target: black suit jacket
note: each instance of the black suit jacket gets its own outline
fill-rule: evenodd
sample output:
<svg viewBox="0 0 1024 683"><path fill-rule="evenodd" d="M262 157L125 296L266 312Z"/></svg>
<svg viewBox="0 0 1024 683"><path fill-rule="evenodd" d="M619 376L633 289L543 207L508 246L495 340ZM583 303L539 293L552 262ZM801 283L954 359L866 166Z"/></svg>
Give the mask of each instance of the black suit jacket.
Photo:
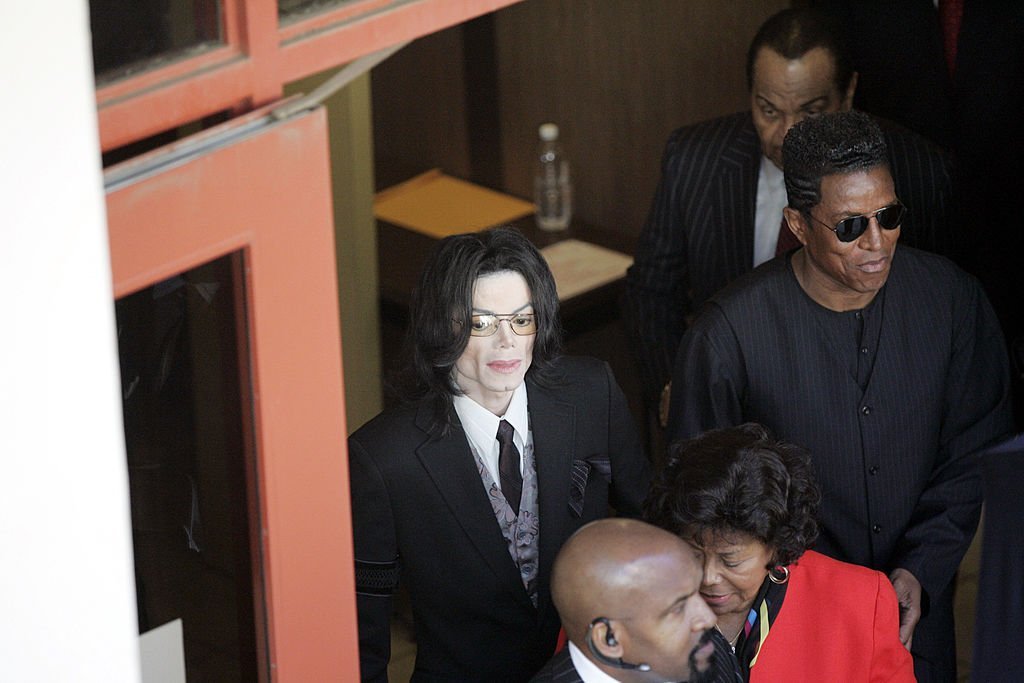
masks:
<svg viewBox="0 0 1024 683"><path fill-rule="evenodd" d="M846 31L854 67L859 75L854 106L902 124L945 147L970 153L971 147L982 147L980 159L996 164L1001 155L1022 149L1021 135L1014 135L1024 100L1024 5L1017 0L965 0L958 38L955 71L951 78L945 57L940 19L933 0L815 0L813 4L835 14ZM871 41L861 39L870 33Z"/></svg>
<svg viewBox="0 0 1024 683"><path fill-rule="evenodd" d="M457 424L446 437L430 434L430 412L426 404L411 404L383 413L349 437L349 445L357 582L361 667L364 680L386 680L392 603L389 588L398 571L411 597L417 645L415 680L526 681L553 653L560 623L548 591L552 561L565 539L583 523L607 516L609 503L623 514L638 515L649 481L649 468L624 397L605 362L587 358L561 358L555 367L561 378L557 388L545 389L527 379L528 405L539 486L540 546L537 608L530 601L491 508L463 429ZM574 485L585 488L579 515L568 503ZM610 475L602 474L603 463L610 465Z"/></svg>
<svg viewBox="0 0 1024 683"><path fill-rule="evenodd" d="M956 163L956 204L960 210L952 257L981 280L997 313L1008 341L1017 344L1014 390L1017 429L1024 429L1024 287L1020 275L1020 255L1024 250L1024 218L1019 199L1024 182L1024 139L1020 121L1024 106L1024 3L1019 0L964 0L954 75L950 77L944 52L939 18L933 0L818 0L814 3L837 13L849 39L854 67L859 73L855 107L897 121L952 150Z"/></svg>
<svg viewBox="0 0 1024 683"><path fill-rule="evenodd" d="M568 646L566 646L548 662L540 672L531 679L530 683L584 683L573 664Z"/></svg>
<svg viewBox="0 0 1024 683"><path fill-rule="evenodd" d="M676 130L669 138L662 160L662 175L627 278L625 314L648 394L654 396L669 379L675 353L689 319L710 296L753 267L755 210L761 149L750 112L742 112ZM910 209L901 232L901 243L941 253L947 251L950 231L947 216L951 195L950 166L943 152L919 136L883 123L897 195Z"/></svg>
<svg viewBox="0 0 1024 683"><path fill-rule="evenodd" d="M888 280L869 316L881 323L876 345L866 334L859 354L850 318L859 312L836 313L818 306L800 287L786 257L770 261L714 296L683 337L675 369L668 429L670 438L691 438L709 429L755 421L809 450L823 498L817 515L822 529L814 549L839 559L887 572L898 566L908 570L919 580L930 608L914 633L913 647L919 680L945 680L955 669L950 595L953 576L974 535L981 507L981 488L975 453L1011 431L1008 364L995 316L978 282L942 257L901 246L895 252ZM862 387L858 374L863 353L874 354L873 368ZM932 663L935 677L924 674Z"/></svg>

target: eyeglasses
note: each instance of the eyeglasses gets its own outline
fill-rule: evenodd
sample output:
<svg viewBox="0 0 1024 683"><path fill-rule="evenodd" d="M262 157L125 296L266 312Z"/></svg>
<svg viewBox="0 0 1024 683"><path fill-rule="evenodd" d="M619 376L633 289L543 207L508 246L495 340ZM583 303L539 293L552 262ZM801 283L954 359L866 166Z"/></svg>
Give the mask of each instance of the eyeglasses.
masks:
<svg viewBox="0 0 1024 683"><path fill-rule="evenodd" d="M908 210L899 200L870 214L851 216L840 221L833 227L816 218L808 212L807 215L812 219L835 233L839 241L846 243L856 240L869 228L870 218L875 217L882 229L891 230L899 228Z"/></svg>
<svg viewBox="0 0 1024 683"><path fill-rule="evenodd" d="M531 313L527 314L519 313L515 314L484 314L471 316L469 330L471 336L482 337L492 336L497 331L501 321L507 321L512 332L519 336L529 336L537 333L537 325L535 314ZM452 320L459 324L463 323L458 320Z"/></svg>

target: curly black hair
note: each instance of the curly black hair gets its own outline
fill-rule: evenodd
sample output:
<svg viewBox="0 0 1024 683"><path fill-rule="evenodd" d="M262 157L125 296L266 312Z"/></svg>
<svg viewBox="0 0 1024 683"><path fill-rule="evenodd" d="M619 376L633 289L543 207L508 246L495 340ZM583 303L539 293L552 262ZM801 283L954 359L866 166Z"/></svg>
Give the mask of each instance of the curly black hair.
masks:
<svg viewBox="0 0 1024 683"><path fill-rule="evenodd" d="M785 136L782 147L784 176L789 206L808 217L811 210L821 202L821 182L825 176L863 171L889 166L887 145L879 124L867 114L854 110L846 112L825 113L819 116L806 118L793 126Z"/></svg>
<svg viewBox="0 0 1024 683"><path fill-rule="evenodd" d="M718 535L740 532L747 534L774 550L769 567L794 563L819 535L816 515L821 495L812 474L809 454L800 447L776 440L761 424L748 423L735 427L708 431L694 439L677 441L670 445L667 462L656 476L644 505L645 520L688 540L697 542L707 534Z"/></svg>

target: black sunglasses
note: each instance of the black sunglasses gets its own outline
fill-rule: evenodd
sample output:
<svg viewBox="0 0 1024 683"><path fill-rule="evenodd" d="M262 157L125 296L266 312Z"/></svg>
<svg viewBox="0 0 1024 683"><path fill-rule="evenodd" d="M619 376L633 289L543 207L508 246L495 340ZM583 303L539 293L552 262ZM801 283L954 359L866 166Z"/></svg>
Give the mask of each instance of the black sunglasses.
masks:
<svg viewBox="0 0 1024 683"><path fill-rule="evenodd" d="M808 211L806 215L835 233L839 241L846 243L851 242L859 238L868 228L872 217L876 218L881 228L892 231L900 226L908 210L899 200L870 214L851 216L840 221L833 227L816 218Z"/></svg>

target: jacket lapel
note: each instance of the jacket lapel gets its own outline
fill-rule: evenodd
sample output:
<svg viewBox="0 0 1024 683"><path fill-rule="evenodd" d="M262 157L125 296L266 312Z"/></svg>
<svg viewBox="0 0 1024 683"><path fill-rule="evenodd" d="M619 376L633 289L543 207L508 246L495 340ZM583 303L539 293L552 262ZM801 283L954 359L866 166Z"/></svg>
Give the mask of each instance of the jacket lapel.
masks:
<svg viewBox="0 0 1024 683"><path fill-rule="evenodd" d="M530 420L534 443L534 453L538 476L540 529L540 544L538 585L544 587L540 606L545 608L550 602L547 592L551 566L564 540L570 523L568 501L571 467L575 457L576 429L576 415L574 406L558 399L551 390L527 383Z"/></svg>
<svg viewBox="0 0 1024 683"><path fill-rule="evenodd" d="M714 181L715 205L721 212L720 228L728 238L720 241L725 250L721 255L730 281L752 269L754 246L754 227L759 167L761 156L760 147L755 128L748 114L737 134L721 152L721 172Z"/></svg>
<svg viewBox="0 0 1024 683"><path fill-rule="evenodd" d="M533 608L489 502L467 439L461 425L457 423L446 437L429 438L416 449L416 455L449 508L452 516L459 524L488 566L516 595L517 599L529 608ZM417 424L426 434L430 416L424 407L417 415Z"/></svg>

